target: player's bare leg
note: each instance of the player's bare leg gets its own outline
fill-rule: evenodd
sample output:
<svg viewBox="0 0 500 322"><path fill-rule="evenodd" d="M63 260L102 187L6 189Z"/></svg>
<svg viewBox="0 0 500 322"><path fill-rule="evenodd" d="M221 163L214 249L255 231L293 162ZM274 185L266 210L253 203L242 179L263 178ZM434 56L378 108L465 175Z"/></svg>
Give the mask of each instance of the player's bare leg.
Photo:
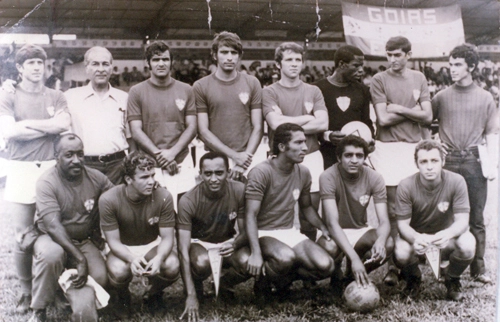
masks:
<svg viewBox="0 0 500 322"><path fill-rule="evenodd" d="M387 194L387 200L388 212L391 228L390 236L394 241L398 235L397 225L397 221L395 215L395 206L396 194L397 186L386 186ZM399 271L393 260L391 255L388 260L388 271L384 279L384 283L389 286L393 286L398 284L399 278Z"/></svg>

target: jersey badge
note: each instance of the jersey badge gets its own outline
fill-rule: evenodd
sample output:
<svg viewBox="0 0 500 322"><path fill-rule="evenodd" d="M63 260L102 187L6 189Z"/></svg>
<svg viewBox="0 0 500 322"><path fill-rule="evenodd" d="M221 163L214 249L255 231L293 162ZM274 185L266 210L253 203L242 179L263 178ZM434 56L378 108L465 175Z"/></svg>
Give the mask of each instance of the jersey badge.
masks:
<svg viewBox="0 0 500 322"><path fill-rule="evenodd" d="M55 108L54 106L50 106L46 108L47 111L50 116L53 117L55 114Z"/></svg>
<svg viewBox="0 0 500 322"><path fill-rule="evenodd" d="M158 215L157 217L153 217L148 219L148 223L151 225L157 224L159 221L160 217Z"/></svg>
<svg viewBox="0 0 500 322"><path fill-rule="evenodd" d="M337 104L342 111L344 112L349 108L351 99L349 97L341 96L336 99Z"/></svg>
<svg viewBox="0 0 500 322"><path fill-rule="evenodd" d="M413 92L413 96L416 102L418 102L418 101L420 97L421 91L417 89L414 89Z"/></svg>
<svg viewBox="0 0 500 322"><path fill-rule="evenodd" d="M307 113L310 114L312 112L313 108L313 103L311 102L305 102L304 105Z"/></svg>
<svg viewBox="0 0 500 322"><path fill-rule="evenodd" d="M231 221L235 219L237 216L236 212L234 211L230 213L229 216L229 220L231 220Z"/></svg>
<svg viewBox="0 0 500 322"><path fill-rule="evenodd" d="M437 207L438 207L439 211L442 211L440 212L444 213L448 210L449 206L449 202L440 202Z"/></svg>
<svg viewBox="0 0 500 322"><path fill-rule="evenodd" d="M239 98L242 103L245 104L248 102L249 98L249 93L245 92L241 92L240 94L239 92Z"/></svg>
<svg viewBox="0 0 500 322"><path fill-rule="evenodd" d="M279 115L283 115L283 114L280 108L276 105L275 105L272 107L274 111L275 112Z"/></svg>
<svg viewBox="0 0 500 322"><path fill-rule="evenodd" d="M94 206L94 199L89 199L84 202L85 209L89 212L91 212Z"/></svg>
<svg viewBox="0 0 500 322"><path fill-rule="evenodd" d="M186 101L182 99L176 99L175 102L176 105L181 112L184 108L186 104Z"/></svg>
<svg viewBox="0 0 500 322"><path fill-rule="evenodd" d="M367 205L370 199L370 196L368 195L362 195L359 199L360 204L364 207Z"/></svg>
<svg viewBox="0 0 500 322"><path fill-rule="evenodd" d="M298 189L294 189L293 192L293 197L296 202L299 198L300 194L300 190Z"/></svg>

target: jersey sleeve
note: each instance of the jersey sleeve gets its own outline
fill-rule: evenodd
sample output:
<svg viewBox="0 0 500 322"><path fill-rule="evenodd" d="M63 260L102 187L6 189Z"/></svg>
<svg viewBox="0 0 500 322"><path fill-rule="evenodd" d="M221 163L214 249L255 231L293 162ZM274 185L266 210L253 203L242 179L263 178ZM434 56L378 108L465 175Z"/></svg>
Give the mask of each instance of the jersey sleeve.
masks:
<svg viewBox="0 0 500 322"><path fill-rule="evenodd" d="M56 213L59 218L61 210L60 206L57 200L56 191L54 185L44 178L37 181L36 186L36 203L37 219L41 219L45 216L52 213Z"/></svg>
<svg viewBox="0 0 500 322"><path fill-rule="evenodd" d="M257 200L261 201L263 198L267 187L268 179L261 169L257 168L253 168L248 175L248 180L246 188L245 195L246 199Z"/></svg>
<svg viewBox="0 0 500 322"><path fill-rule="evenodd" d="M197 113L208 113L208 102L206 101L206 97L204 93L203 92L203 86L201 82L200 81L195 82L193 86L193 91L195 100L195 104Z"/></svg>
<svg viewBox="0 0 500 322"><path fill-rule="evenodd" d="M196 115L196 106L194 93L192 87L188 86L188 87L186 90L187 101L186 102L185 114L186 116L191 115Z"/></svg>
<svg viewBox="0 0 500 322"><path fill-rule="evenodd" d="M176 229L191 231L192 229L192 219L195 215L196 210L196 206L188 194L181 197L181 198L178 204L178 212L176 218Z"/></svg>
<svg viewBox="0 0 500 322"><path fill-rule="evenodd" d="M252 85L252 94L251 92L252 101L250 107L251 110L256 109L262 109L262 89L260 83L257 78L256 78L252 76L251 78L252 82L251 87Z"/></svg>
<svg viewBox="0 0 500 322"><path fill-rule="evenodd" d="M141 120L142 122L142 108L140 96L139 92L140 92L137 87L137 84L130 89L127 101L127 121L129 122L133 120Z"/></svg>
<svg viewBox="0 0 500 322"><path fill-rule="evenodd" d="M464 178L460 176L456 176L455 191L453 198L453 214L464 213L470 213L470 208L467 188L466 183Z"/></svg>
<svg viewBox="0 0 500 322"><path fill-rule="evenodd" d="M62 111L69 113L68 107L68 103L66 98L62 92L61 91L57 91L57 95L54 108L55 108L55 112Z"/></svg>
<svg viewBox="0 0 500 322"><path fill-rule="evenodd" d="M328 170L323 172L320 176L319 180L320 190L320 197L322 200L327 199L336 199L336 187L335 182L332 171Z"/></svg>
<svg viewBox="0 0 500 322"><path fill-rule="evenodd" d="M327 111L326 105L325 102L324 97L320 89L316 86L311 86L313 87L314 95L314 99L313 112L320 111L320 110Z"/></svg>
<svg viewBox="0 0 500 322"><path fill-rule="evenodd" d="M372 187L372 192L374 203L386 203L387 201L387 195L385 182L382 176L376 172L372 172L372 178L371 183Z"/></svg>
<svg viewBox="0 0 500 322"><path fill-rule="evenodd" d="M174 206L173 205L173 198L171 194L167 190L163 188L157 188L162 190L160 197L163 200L161 205L160 212L159 227L162 228L170 227L174 227L176 222Z"/></svg>
<svg viewBox="0 0 500 322"><path fill-rule="evenodd" d="M119 227L116 213L118 210L116 206L112 201L114 199L118 199L112 197L113 191L109 191L100 196L98 204L99 204L100 222L101 227L103 231L110 231L119 229Z"/></svg>
<svg viewBox="0 0 500 322"><path fill-rule="evenodd" d="M387 103L387 99L382 80L382 77L379 75L375 75L372 79L372 81L370 87L370 92L373 104L386 103Z"/></svg>
<svg viewBox="0 0 500 322"><path fill-rule="evenodd" d="M266 117L268 113L275 112L275 108L280 108L279 106L277 97L275 93L271 88L267 87L262 90L262 104L263 116Z"/></svg>
<svg viewBox="0 0 500 322"><path fill-rule="evenodd" d="M396 193L395 212L397 220L403 220L410 219L412 215L412 201L409 181L405 180L399 184Z"/></svg>

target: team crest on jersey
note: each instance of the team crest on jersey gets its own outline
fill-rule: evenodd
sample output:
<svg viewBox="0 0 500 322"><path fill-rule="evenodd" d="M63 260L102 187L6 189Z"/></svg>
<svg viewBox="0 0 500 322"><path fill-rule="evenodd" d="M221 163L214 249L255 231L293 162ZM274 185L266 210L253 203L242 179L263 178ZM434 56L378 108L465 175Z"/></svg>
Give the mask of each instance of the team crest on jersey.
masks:
<svg viewBox="0 0 500 322"><path fill-rule="evenodd" d="M151 225L157 224L159 221L160 217L158 215L157 217L153 217L148 219L148 223Z"/></svg>
<svg viewBox="0 0 500 322"><path fill-rule="evenodd" d="M342 111L344 112L349 108L351 99L349 97L341 96L336 99L337 104Z"/></svg>
<svg viewBox="0 0 500 322"><path fill-rule="evenodd" d="M181 99L176 99L175 101L176 105L181 112L184 109L186 102L185 100Z"/></svg>
<svg viewBox="0 0 500 322"><path fill-rule="evenodd" d="M360 204L364 207L365 206L368 204L370 197L369 195L362 195L359 199Z"/></svg>
<svg viewBox="0 0 500 322"><path fill-rule="evenodd" d="M313 103L311 102L305 102L304 105L307 113L310 114L312 111L313 107Z"/></svg>
<svg viewBox="0 0 500 322"><path fill-rule="evenodd" d="M293 193L293 197L296 202L299 198L300 194L300 190L298 189L294 189L292 195Z"/></svg>
<svg viewBox="0 0 500 322"><path fill-rule="evenodd" d="M237 216L236 212L234 211L230 213L229 216L229 220L234 220Z"/></svg>
<svg viewBox="0 0 500 322"><path fill-rule="evenodd" d="M84 202L85 209L89 212L91 212L94 206L94 199L89 199Z"/></svg>
<svg viewBox="0 0 500 322"><path fill-rule="evenodd" d="M437 207L438 207L439 211L442 211L440 212L444 213L448 210L449 206L449 202L440 202Z"/></svg>
<svg viewBox="0 0 500 322"><path fill-rule="evenodd" d="M414 89L413 92L413 96L416 102L418 102L418 101L420 97L421 91L417 89Z"/></svg>
<svg viewBox="0 0 500 322"><path fill-rule="evenodd" d="M278 106L275 105L272 107L274 111L275 112L279 115L283 115L283 114L281 110Z"/></svg>
<svg viewBox="0 0 500 322"><path fill-rule="evenodd" d="M246 104L248 102L249 98L249 93L245 92L241 92L239 95L240 101L244 104Z"/></svg>
<svg viewBox="0 0 500 322"><path fill-rule="evenodd" d="M46 108L47 111L50 116L53 117L55 114L55 108L54 106L50 106Z"/></svg>

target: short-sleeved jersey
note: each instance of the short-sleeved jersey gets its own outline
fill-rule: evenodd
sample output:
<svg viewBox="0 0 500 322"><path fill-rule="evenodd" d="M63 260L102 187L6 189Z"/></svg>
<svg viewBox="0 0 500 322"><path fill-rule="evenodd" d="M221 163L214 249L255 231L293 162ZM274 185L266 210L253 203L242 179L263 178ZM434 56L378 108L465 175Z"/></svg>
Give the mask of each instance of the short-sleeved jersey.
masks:
<svg viewBox="0 0 500 322"><path fill-rule="evenodd" d="M442 181L438 186L431 190L426 189L421 181L419 172L401 181L397 189L395 212L398 220L411 219L410 226L418 232L421 233L433 234L449 227L453 222L455 213L469 213L470 209L467 188L464 178L460 175L446 170L442 170Z"/></svg>
<svg viewBox="0 0 500 322"><path fill-rule="evenodd" d="M9 116L14 118L16 123L25 120L47 120L51 118L58 112L62 110L67 112L67 102L62 92L45 87L39 92L28 92L22 89L21 86L16 86L16 93L9 93L5 91L0 91L0 116ZM11 160L26 161L45 161L54 159L53 141L57 135L52 135L48 134L41 137L29 140L22 140L10 139L8 147Z"/></svg>
<svg viewBox="0 0 500 322"><path fill-rule="evenodd" d="M157 239L160 234L159 228L171 227L175 227L175 212L173 206L173 200L171 195L166 189L161 187L154 189L151 195L138 202L131 201L126 194L126 185L122 184L111 189L102 195L99 201L100 217L100 223L103 231L108 231L119 230L121 242L125 245L132 246L145 245Z"/></svg>
<svg viewBox="0 0 500 322"><path fill-rule="evenodd" d="M254 76L238 73L235 79L228 81L219 80L213 73L195 82L193 87L196 103L197 114L207 113L209 121L209 129L220 141L233 150L240 152L245 151L248 142L253 129L251 121L251 111L255 109L261 109L262 92L260 83Z"/></svg>
<svg viewBox="0 0 500 322"><path fill-rule="evenodd" d="M40 229L44 232L46 231L42 218L47 215L53 213L57 214L69 237L78 240L82 240L90 237L93 230L99 228L99 217L98 202L100 195L114 186L105 175L98 171L84 166L83 173L81 179L76 181L69 181L65 179L57 166L48 170L39 178L36 188L36 220Z"/></svg>
<svg viewBox="0 0 500 322"><path fill-rule="evenodd" d="M176 228L182 230L187 230L191 231L191 237L199 239L202 241L213 243L219 243L227 240L231 238L236 234L235 228L236 217L243 218L245 214L245 187L243 183L227 179L227 183L222 190L215 193L210 191L203 182L199 184L182 196L179 203Z"/></svg>
<svg viewBox="0 0 500 322"><path fill-rule="evenodd" d="M426 101L430 101L430 96L425 76L420 72L406 68L402 74L395 73L390 69L375 75L372 79L370 90L373 104L386 103L388 104L393 103L409 108L415 107L417 103L421 103ZM377 139L383 142L400 142L415 143L421 140L421 131L418 123L409 119L400 123L389 126L381 126L377 121Z"/></svg>
<svg viewBox="0 0 500 322"><path fill-rule="evenodd" d="M196 115L196 110L194 97L191 86L173 79L164 87L155 85L149 79L131 87L129 92L128 105L128 121L138 120L142 121L142 126L144 133L148 136L155 146L161 149L170 149L175 145L186 128L185 118L189 115ZM186 146L176 157L176 162L181 163L188 154L188 149Z"/></svg>
<svg viewBox="0 0 500 322"><path fill-rule="evenodd" d="M434 118L439 121L439 138L451 148L457 150L463 150L470 147L482 144L485 135L492 133L498 130L498 123L497 110L495 103L491 94L473 83L468 86L463 87L456 84L440 92L433 98L432 103Z"/></svg>
<svg viewBox="0 0 500 322"><path fill-rule="evenodd" d="M293 170L287 173L276 167L271 160L266 160L259 164L250 171L248 175L248 181L246 189L246 198L261 201L260 211L257 216L257 225L259 230L266 230L289 229L293 227L294 215L294 209L300 197L310 193L311 185L311 175L308 169L304 166L300 164L295 164Z"/></svg>
<svg viewBox="0 0 500 322"><path fill-rule="evenodd" d="M91 82L87 86L70 89L64 93L65 96L68 101L68 108L71 115L72 125L72 131L82 139L85 149L85 154L92 156L114 153L128 148L127 138L131 137L126 119L128 93L110 86L108 92L101 96L93 90Z"/></svg>
<svg viewBox="0 0 500 322"><path fill-rule="evenodd" d="M285 87L278 82L265 88L264 87L262 101L263 114L265 118L270 112L275 112L281 115L290 116L314 115L315 112L320 110L327 111L322 93L318 87L302 82L298 85L294 87ZM306 142L308 149L308 154L319 150L319 143L316 134L310 134L306 136ZM272 149L272 144L274 132L269 128L269 143Z"/></svg>
<svg viewBox="0 0 500 322"><path fill-rule="evenodd" d="M381 175L370 168L365 166L361 167L357 178L349 178L348 174L343 170L340 164L335 164L323 172L320 177L320 196L322 200L327 199L335 199L337 205L340 226L345 229L355 229L367 227L367 214L366 210L372 195L375 203L383 203L387 202L387 197L385 183Z"/></svg>

